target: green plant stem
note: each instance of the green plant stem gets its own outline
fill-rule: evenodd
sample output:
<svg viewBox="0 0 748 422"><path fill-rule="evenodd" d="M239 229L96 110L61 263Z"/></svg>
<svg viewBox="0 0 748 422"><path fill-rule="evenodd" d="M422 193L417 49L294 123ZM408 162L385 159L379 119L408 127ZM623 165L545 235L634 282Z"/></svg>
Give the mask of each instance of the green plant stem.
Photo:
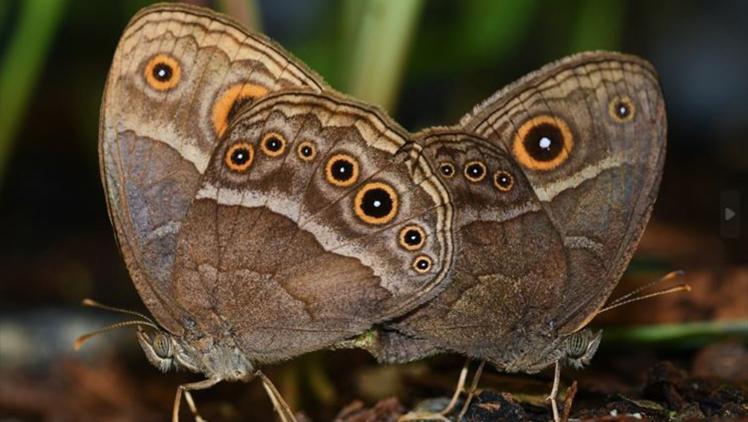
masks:
<svg viewBox="0 0 748 422"><path fill-rule="evenodd" d="M40 71L67 2L63 0L28 0L23 2L15 31L11 38L5 55L0 63L0 123L0 186L5 171L5 167L12 152L12 144L26 109Z"/></svg>
<svg viewBox="0 0 748 422"><path fill-rule="evenodd" d="M649 325L619 328L608 328L604 330L604 344L618 343L663 345L664 346L698 346L723 337L738 337L748 341L748 320L738 320L734 321L712 321L671 324Z"/></svg>
<svg viewBox="0 0 748 422"><path fill-rule="evenodd" d="M348 93L360 99L380 106L391 111L400 85L406 56L415 27L423 5L423 0L348 0L345 6L348 13L344 13L346 27L354 36L347 53L352 56L345 89Z"/></svg>

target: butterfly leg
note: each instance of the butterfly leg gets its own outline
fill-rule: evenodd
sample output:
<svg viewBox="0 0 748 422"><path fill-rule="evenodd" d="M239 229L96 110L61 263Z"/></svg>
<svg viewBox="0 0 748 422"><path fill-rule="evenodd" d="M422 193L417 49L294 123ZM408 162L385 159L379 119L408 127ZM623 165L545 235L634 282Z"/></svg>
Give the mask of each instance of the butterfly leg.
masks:
<svg viewBox="0 0 748 422"><path fill-rule="evenodd" d="M463 392L467 376L469 369L470 359L466 359L466 360L460 373L460 375L452 397L449 403L439 414L445 416L449 414L454 408L458 400L461 393Z"/></svg>
<svg viewBox="0 0 748 422"><path fill-rule="evenodd" d="M275 410L278 414L282 422L297 422L295 416L290 408L272 382L263 373L258 371L256 375L260 377L263 386L272 402Z"/></svg>
<svg viewBox="0 0 748 422"><path fill-rule="evenodd" d="M190 391L206 389L211 387L221 381L222 379L210 378L202 381L180 385L177 389L176 395L173 406L172 417L172 422L179 422L179 411L181 403L181 398L183 394L190 410L194 417L196 422L206 422L199 414L194 401L191 395Z"/></svg>
<svg viewBox="0 0 748 422"><path fill-rule="evenodd" d="M459 377L458 381L451 399L448 405L444 409L437 413L432 413L420 411L416 412L411 412L402 416L398 420L398 422L421 420L427 420L450 421L447 417L454 409L458 401L460 395L464 390L465 385L469 369L470 359L467 359L464 364ZM484 364L482 363L473 379L473 388L477 383L476 375L478 378ZM459 421L462 416L462 412L458 419Z"/></svg>
<svg viewBox="0 0 748 422"><path fill-rule="evenodd" d="M554 374L554 379L552 389L550 394L547 400L550 400L552 409L554 422L560 422L561 418L560 417L558 408L557 399L560 381L560 377L561 365L560 361L556 361L555 365Z"/></svg>
<svg viewBox="0 0 748 422"><path fill-rule="evenodd" d="M475 373L469 390L468 395L457 419L459 422L463 418L467 411L472 400L475 395L480 377L481 377L484 366L486 362L485 360L482 360Z"/></svg>

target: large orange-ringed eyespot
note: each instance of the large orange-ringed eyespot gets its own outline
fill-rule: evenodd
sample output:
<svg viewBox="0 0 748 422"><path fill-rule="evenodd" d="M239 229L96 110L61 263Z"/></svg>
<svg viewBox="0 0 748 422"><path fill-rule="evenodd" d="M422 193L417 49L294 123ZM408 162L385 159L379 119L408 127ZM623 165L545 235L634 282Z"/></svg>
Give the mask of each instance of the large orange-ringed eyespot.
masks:
<svg viewBox="0 0 748 422"><path fill-rule="evenodd" d="M467 179L472 182L479 182L485 178L486 172L486 165L479 161L471 161L466 164L464 168L464 174Z"/></svg>
<svg viewBox="0 0 748 422"><path fill-rule="evenodd" d="M303 141L298 144L296 151L297 151L297 156L303 161L307 162L311 161L316 157L317 151L316 146L313 142L309 141Z"/></svg>
<svg viewBox="0 0 748 422"><path fill-rule="evenodd" d="M144 71L144 76L149 86L158 91L167 91L177 86L181 79L181 66L175 58L169 55L161 53L154 56L147 62Z"/></svg>
<svg viewBox="0 0 748 422"><path fill-rule="evenodd" d="M341 187L345 187L353 185L358 180L359 174L359 162L353 157L344 153L338 153L331 156L327 161L325 168L325 178L330 184Z"/></svg>
<svg viewBox="0 0 748 422"><path fill-rule="evenodd" d="M357 217L368 224L379 225L386 224L392 221L397 214L399 205L398 195L394 189L388 184L381 182L369 182L359 189L354 199L354 211Z"/></svg>
<svg viewBox="0 0 748 422"><path fill-rule="evenodd" d="M213 104L211 114L211 120L215 133L220 137L227 128L232 110L236 110L239 106L266 95L268 91L264 86L247 83L238 83L227 87L217 98Z"/></svg>
<svg viewBox="0 0 748 422"><path fill-rule="evenodd" d="M409 225L402 228L399 233L399 245L409 251L413 251L421 249L425 243L426 239L426 233L419 225Z"/></svg>
<svg viewBox="0 0 748 422"><path fill-rule="evenodd" d="M507 192L511 190L514 184L514 180L512 174L504 170L500 170L494 173L493 183L495 187L499 190L503 192Z"/></svg>
<svg viewBox="0 0 748 422"><path fill-rule="evenodd" d="M610 101L608 111L611 118L618 123L623 123L631 121L635 118L636 112L636 107L630 97L626 96L617 96Z"/></svg>
<svg viewBox="0 0 748 422"><path fill-rule="evenodd" d="M270 132L264 135L260 143L260 148L264 154L271 158L275 158L281 156L285 152L286 146L286 141L284 137L280 133L274 132Z"/></svg>
<svg viewBox="0 0 748 422"><path fill-rule="evenodd" d="M455 167L452 163L448 162L443 162L439 164L439 171L441 175L447 178L453 178L456 172Z"/></svg>
<svg viewBox="0 0 748 422"><path fill-rule="evenodd" d="M527 168L534 170L546 171L554 169L566 161L575 143L569 126L559 117L548 115L541 115L529 119L521 125L514 138L512 150L515 157L520 164Z"/></svg>
<svg viewBox="0 0 748 422"><path fill-rule="evenodd" d="M419 255L413 262L412 266L415 271L422 274L429 272L432 266L432 262L431 258L426 255Z"/></svg>
<svg viewBox="0 0 748 422"><path fill-rule="evenodd" d="M230 170L237 172L244 172L252 165L254 157L254 150L252 144L245 142L238 142L230 147L226 152L224 159L225 163Z"/></svg>

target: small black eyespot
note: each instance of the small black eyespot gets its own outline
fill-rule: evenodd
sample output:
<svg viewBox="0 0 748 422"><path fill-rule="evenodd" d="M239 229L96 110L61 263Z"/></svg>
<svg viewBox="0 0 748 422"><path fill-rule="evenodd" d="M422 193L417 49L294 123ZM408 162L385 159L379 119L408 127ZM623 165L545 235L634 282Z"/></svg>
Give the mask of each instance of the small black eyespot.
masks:
<svg viewBox="0 0 748 422"><path fill-rule="evenodd" d="M352 185L358 180L359 172L359 164L353 157L347 154L341 153L332 156L327 162L325 169L325 176L328 182L336 186L346 187Z"/></svg>
<svg viewBox="0 0 748 422"><path fill-rule="evenodd" d="M498 170L494 175L494 186L501 191L505 192L510 190L513 186L514 181L512 176L509 172L502 170Z"/></svg>
<svg viewBox="0 0 748 422"><path fill-rule="evenodd" d="M620 123L628 122L634 119L636 111L635 105L632 99L627 96L619 96L612 99L609 106L609 113L613 120Z"/></svg>
<svg viewBox="0 0 748 422"><path fill-rule="evenodd" d="M168 64L164 63L158 63L153 66L152 74L155 79L160 82L167 82L172 78L173 74L173 69Z"/></svg>
<svg viewBox="0 0 748 422"><path fill-rule="evenodd" d="M623 119L629 116L630 112L628 105L622 102L619 102L616 106L616 112L619 117Z"/></svg>
<svg viewBox="0 0 748 422"><path fill-rule="evenodd" d="M422 240L422 237L420 232L414 229L409 229L411 230L406 231L404 235L404 242L409 245L411 246L415 246L420 244Z"/></svg>
<svg viewBox="0 0 748 422"><path fill-rule="evenodd" d="M246 142L239 142L239 143L232 145L226 152L224 160L227 167L232 171L243 172L247 170L252 164L254 153L252 145Z"/></svg>
<svg viewBox="0 0 748 422"><path fill-rule="evenodd" d="M474 161L467 164L465 168L465 177L469 180L473 182L478 182L482 180L485 176L486 169L484 164L478 161Z"/></svg>
<svg viewBox="0 0 748 422"><path fill-rule="evenodd" d="M276 152L280 150L282 146L282 142L276 137L269 137L265 142L265 147L270 151Z"/></svg>
<svg viewBox="0 0 748 422"><path fill-rule="evenodd" d="M450 163L442 163L439 168L441 173L444 177L450 178L454 176L455 172L455 170L454 166Z"/></svg>
<svg viewBox="0 0 748 422"><path fill-rule="evenodd" d="M421 255L414 260L413 265L414 270L420 273L426 273L431 269L432 263L431 259L425 255Z"/></svg>
<svg viewBox="0 0 748 422"><path fill-rule="evenodd" d="M336 160L332 165L332 177L339 181L344 182L348 180L353 176L353 172L354 166L350 161L344 160Z"/></svg>
<svg viewBox="0 0 748 422"><path fill-rule="evenodd" d="M426 234L424 230L418 225L412 224L402 228L399 233L399 243L401 247L409 251L414 251L422 248L425 244Z"/></svg>
<svg viewBox="0 0 748 422"><path fill-rule="evenodd" d="M244 164L249 160L250 156L249 151L245 148L237 148L232 152L231 157L231 162L236 165L240 166Z"/></svg>
<svg viewBox="0 0 748 422"><path fill-rule="evenodd" d="M314 144L310 141L303 141L298 145L297 150L297 154L300 159L308 162L314 159L316 155L316 148Z"/></svg>
<svg viewBox="0 0 748 422"><path fill-rule="evenodd" d="M285 151L286 145L286 141L284 137L278 133L274 132L270 132L263 137L261 142L260 147L263 153L269 157L273 158L280 157Z"/></svg>

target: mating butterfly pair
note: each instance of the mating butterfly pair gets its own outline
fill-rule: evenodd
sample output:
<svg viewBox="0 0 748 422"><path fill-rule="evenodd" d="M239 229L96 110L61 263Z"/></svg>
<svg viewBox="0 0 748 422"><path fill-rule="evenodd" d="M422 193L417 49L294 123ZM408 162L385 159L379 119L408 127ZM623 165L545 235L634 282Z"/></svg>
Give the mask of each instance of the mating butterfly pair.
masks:
<svg viewBox="0 0 748 422"><path fill-rule="evenodd" d="M110 216L133 282L156 322L143 322L137 335L150 361L161 369L184 368L205 375L207 380L181 387L196 415L189 392L225 380L245 380L259 374L285 418L293 418L258 367L322 348L351 345L366 348L383 361L408 361L444 351L490 361L501 370L534 372L556 362L586 363L595 351L600 335L582 329L602 306L627 265L649 218L661 176L665 147L665 110L656 75L650 64L633 56L600 52L578 54L549 65L502 89L462 118L457 125L409 133L376 108L342 96L276 44L209 10L179 5L160 5L143 10L131 20L114 55L101 110L99 153Z"/></svg>

